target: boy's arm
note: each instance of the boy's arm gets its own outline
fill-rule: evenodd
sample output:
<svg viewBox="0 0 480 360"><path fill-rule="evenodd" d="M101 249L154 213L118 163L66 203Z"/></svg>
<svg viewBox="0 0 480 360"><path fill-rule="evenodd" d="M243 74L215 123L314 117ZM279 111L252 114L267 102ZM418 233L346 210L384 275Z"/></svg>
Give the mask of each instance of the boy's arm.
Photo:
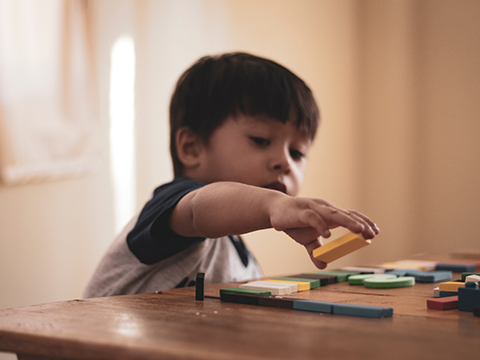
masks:
<svg viewBox="0 0 480 360"><path fill-rule="evenodd" d="M341 226L346 228L355 233L362 233L365 238L372 238L378 233L378 229L374 223L365 216L357 212L340 209L323 200L317 199L293 197L284 194L278 191L232 182L216 182L193 191L183 197L173 210L170 220L170 227L177 234L190 237L204 237L215 238L228 235L241 234L267 228L273 228L280 231L284 231L296 241L305 246L315 264L320 268L324 268L325 264L314 259L311 254L313 250L321 245L319 237L330 237L329 229Z"/></svg>

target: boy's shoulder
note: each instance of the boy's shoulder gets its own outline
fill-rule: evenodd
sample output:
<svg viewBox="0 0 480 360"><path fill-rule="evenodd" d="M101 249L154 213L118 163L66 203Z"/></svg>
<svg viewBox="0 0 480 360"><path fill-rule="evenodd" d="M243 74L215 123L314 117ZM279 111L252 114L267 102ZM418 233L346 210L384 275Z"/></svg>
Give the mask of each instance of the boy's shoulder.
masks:
<svg viewBox="0 0 480 360"><path fill-rule="evenodd" d="M188 178L182 177L176 177L171 181L167 183L163 184L159 186L155 189L153 194L153 198L164 197L169 197L173 195L185 192L186 193L205 186L205 184L199 181Z"/></svg>

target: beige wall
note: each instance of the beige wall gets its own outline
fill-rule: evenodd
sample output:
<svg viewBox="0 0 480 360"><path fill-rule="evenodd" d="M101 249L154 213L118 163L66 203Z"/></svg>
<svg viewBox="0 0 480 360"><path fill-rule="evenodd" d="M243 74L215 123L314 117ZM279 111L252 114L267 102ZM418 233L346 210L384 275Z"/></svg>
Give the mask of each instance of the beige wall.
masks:
<svg viewBox="0 0 480 360"><path fill-rule="evenodd" d="M11 187L0 186L0 308L4 308L79 297L91 272L113 237L113 206L108 153L108 84L110 47L121 34L135 34L137 57L136 107L137 165L137 209L146 200L155 186L171 178L168 150L167 108L170 94L176 78L194 60L207 53L242 50L273 58L296 72L310 84L320 103L324 122L312 152L302 195L322 197L344 207L355 208L370 215L381 227L382 233L371 246L336 262L331 266L362 264L406 258L422 252L447 253L457 249L479 248L480 178L480 101L480 24L475 15L480 12L480 1L321 1L257 0L163 1L104 0L95 2L98 60L104 147L103 166L97 173L80 179L34 185ZM267 275L286 274L313 268L304 250L283 235L270 230L246 236Z"/></svg>

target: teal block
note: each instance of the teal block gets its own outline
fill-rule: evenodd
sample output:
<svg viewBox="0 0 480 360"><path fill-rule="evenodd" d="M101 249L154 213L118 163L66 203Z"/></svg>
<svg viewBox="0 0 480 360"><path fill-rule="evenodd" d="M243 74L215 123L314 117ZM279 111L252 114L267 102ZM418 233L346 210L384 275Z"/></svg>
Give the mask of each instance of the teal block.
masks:
<svg viewBox="0 0 480 360"><path fill-rule="evenodd" d="M334 304L332 303L319 301L309 300L295 300L293 303L293 309L310 311L324 313L332 313L332 308Z"/></svg>
<svg viewBox="0 0 480 360"><path fill-rule="evenodd" d="M339 304L335 303L333 307L333 314L345 315L354 316L374 318L378 318L389 317L393 316L393 308L386 307L372 306L365 305L345 304Z"/></svg>

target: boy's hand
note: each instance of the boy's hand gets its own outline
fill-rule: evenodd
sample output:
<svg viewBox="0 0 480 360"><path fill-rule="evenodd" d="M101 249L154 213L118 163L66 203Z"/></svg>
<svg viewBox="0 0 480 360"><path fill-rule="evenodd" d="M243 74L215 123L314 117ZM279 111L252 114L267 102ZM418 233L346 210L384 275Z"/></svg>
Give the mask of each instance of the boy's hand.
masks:
<svg viewBox="0 0 480 360"><path fill-rule="evenodd" d="M366 239L370 239L380 232L378 227L366 216L356 211L345 210L334 206L326 201L319 199L303 198L283 196L273 203L270 209L270 219L271 225L275 230L283 231L299 243L305 246L314 264L321 269L325 268L326 264L312 257L312 251L322 245L320 237L328 238L331 234L329 230L341 226L355 233L361 233Z"/></svg>

